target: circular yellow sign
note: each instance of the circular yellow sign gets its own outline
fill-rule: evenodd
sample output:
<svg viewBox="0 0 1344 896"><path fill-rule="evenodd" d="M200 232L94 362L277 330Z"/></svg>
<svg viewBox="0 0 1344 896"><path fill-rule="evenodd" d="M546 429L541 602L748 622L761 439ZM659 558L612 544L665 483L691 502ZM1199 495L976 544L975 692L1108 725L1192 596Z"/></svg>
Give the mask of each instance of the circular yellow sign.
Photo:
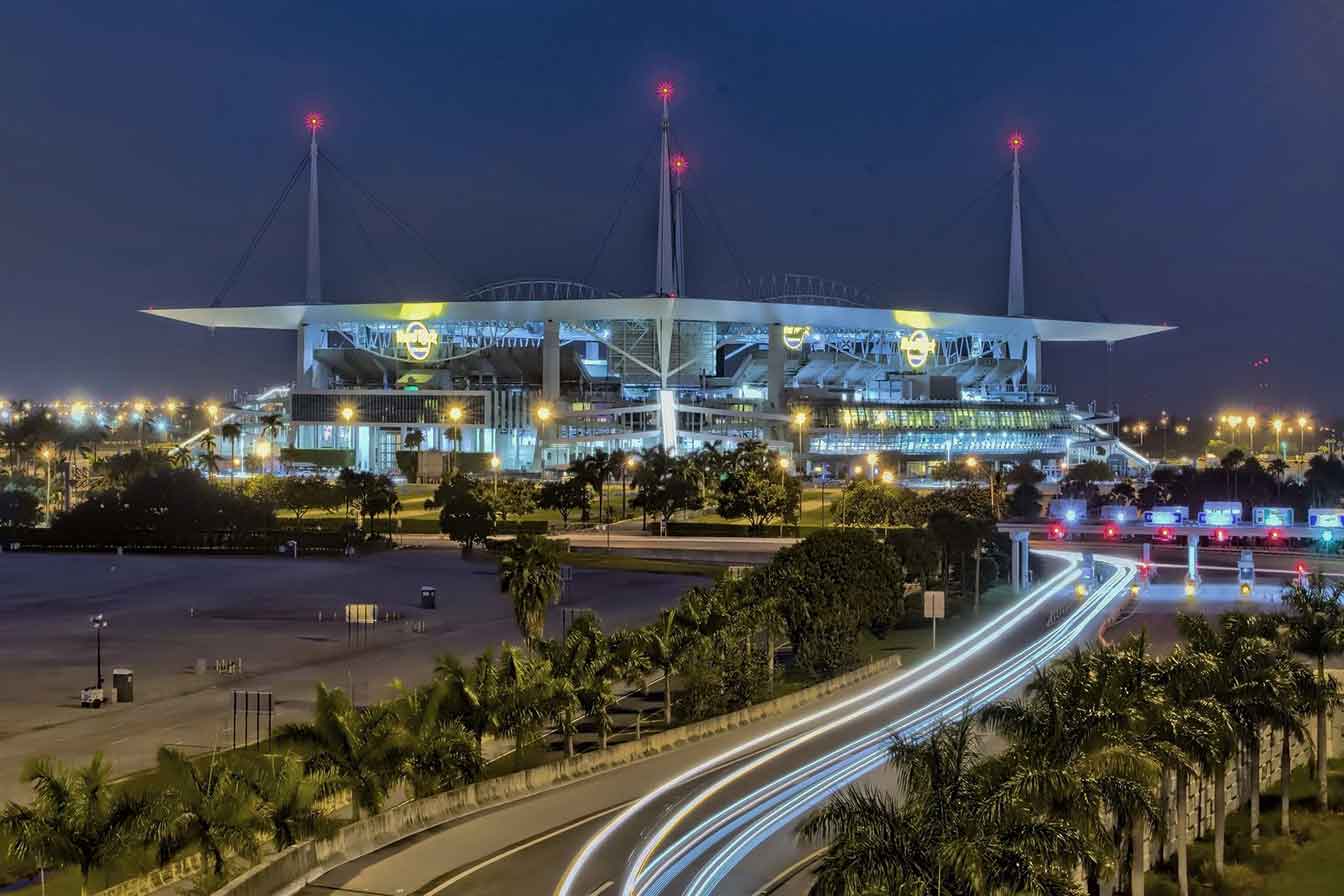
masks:
<svg viewBox="0 0 1344 896"><path fill-rule="evenodd" d="M434 346L438 343L439 332L430 330L421 321L412 321L403 328L396 331L395 338L398 345L404 345L409 356L416 361L424 361L429 358Z"/></svg>
<svg viewBox="0 0 1344 896"><path fill-rule="evenodd" d="M810 331L810 326L787 325L782 328L782 339L787 349L795 351L800 349Z"/></svg>
<svg viewBox="0 0 1344 896"><path fill-rule="evenodd" d="M901 349L905 355L908 364L913 368L918 369L923 367L936 350L936 345L924 330L917 330L901 339Z"/></svg>

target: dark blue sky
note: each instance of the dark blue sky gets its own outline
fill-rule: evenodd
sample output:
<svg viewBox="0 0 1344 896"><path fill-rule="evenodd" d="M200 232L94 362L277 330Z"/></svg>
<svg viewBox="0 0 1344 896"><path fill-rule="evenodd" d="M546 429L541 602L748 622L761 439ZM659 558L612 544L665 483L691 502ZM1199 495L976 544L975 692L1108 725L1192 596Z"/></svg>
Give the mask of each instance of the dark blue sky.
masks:
<svg viewBox="0 0 1344 896"><path fill-rule="evenodd" d="M1129 411L1212 412L1221 401L1258 396L1260 405L1334 412L1341 390L1333 373L1344 316L1340 227L1344 14L1335 2L798 4L776 3L404 4L30 4L6 11L0 67L0 332L4 332L0 395L185 396L285 380L292 370L292 338L256 333L207 332L137 315L139 307L209 304L304 150L303 112L323 113L325 151L424 234L446 270L325 170L326 295L334 299L445 295L460 287L521 275L587 276L601 287L635 292L650 287L656 80L676 82L675 137L690 161L689 277L694 293L726 293L739 275L798 270L843 279L895 304L994 312L1006 303L1007 134L1019 128L1026 136L1028 313L1179 324L1180 332L1118 347L1113 392ZM302 294L302 190L296 190L227 302L242 304L296 300ZM1072 347L1049 352L1046 373L1071 398L1105 397L1101 347ZM595 268L592 262L641 159L644 173ZM1267 377L1249 362L1270 354Z"/></svg>

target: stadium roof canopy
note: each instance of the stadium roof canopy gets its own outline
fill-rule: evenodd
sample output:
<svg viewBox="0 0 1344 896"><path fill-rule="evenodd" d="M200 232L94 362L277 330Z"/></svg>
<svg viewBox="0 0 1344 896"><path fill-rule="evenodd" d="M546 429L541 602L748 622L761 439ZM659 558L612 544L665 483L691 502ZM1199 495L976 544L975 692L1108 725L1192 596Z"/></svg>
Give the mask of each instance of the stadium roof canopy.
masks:
<svg viewBox="0 0 1344 896"><path fill-rule="evenodd" d="M708 298L653 297L490 301L401 301L343 304L291 304L233 307L151 308L144 313L199 326L293 331L303 324L331 325L356 321L396 322L418 320L477 321L481 320L582 322L600 320L687 320L747 324L774 324L871 329L914 329L989 335L1007 339L1039 338L1045 342L1115 342L1172 330L1169 326L967 314L925 310L872 308Z"/></svg>

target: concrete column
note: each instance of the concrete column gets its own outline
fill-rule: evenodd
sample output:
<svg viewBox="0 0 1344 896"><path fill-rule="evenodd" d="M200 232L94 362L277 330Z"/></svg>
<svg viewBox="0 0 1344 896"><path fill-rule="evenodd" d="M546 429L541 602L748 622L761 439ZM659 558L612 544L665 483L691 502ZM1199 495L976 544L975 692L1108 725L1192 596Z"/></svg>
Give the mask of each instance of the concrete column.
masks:
<svg viewBox="0 0 1344 896"><path fill-rule="evenodd" d="M777 323L770 325L768 348L768 398L771 409L778 412L783 410L784 371L786 355L786 348L783 337L783 326Z"/></svg>
<svg viewBox="0 0 1344 896"><path fill-rule="evenodd" d="M1026 372L1028 386L1034 387L1041 383L1041 344L1038 336L1032 336L1027 343L1025 348L1026 356Z"/></svg>
<svg viewBox="0 0 1344 896"><path fill-rule="evenodd" d="M1028 585L1029 555L1029 533L1025 531L1012 532L1011 571L1014 590L1018 592L1025 591Z"/></svg>
<svg viewBox="0 0 1344 896"><path fill-rule="evenodd" d="M1198 568L1198 560L1200 536L1192 534L1187 537L1187 578L1198 583L1200 580Z"/></svg>
<svg viewBox="0 0 1344 896"><path fill-rule="evenodd" d="M557 400L560 394L559 324L556 320L546 320L544 326L542 352L542 372L543 376L542 393L543 399L549 402Z"/></svg>

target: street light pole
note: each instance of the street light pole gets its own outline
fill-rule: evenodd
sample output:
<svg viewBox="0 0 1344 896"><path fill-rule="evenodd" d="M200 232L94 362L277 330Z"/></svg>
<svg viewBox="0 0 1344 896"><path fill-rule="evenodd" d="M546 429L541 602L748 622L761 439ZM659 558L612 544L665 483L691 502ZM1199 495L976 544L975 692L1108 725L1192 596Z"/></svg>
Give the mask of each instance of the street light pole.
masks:
<svg viewBox="0 0 1344 896"><path fill-rule="evenodd" d="M90 623L96 634L96 683L95 687L101 688L103 684L103 678L101 670L101 632L108 624L108 620L101 613L90 617Z"/></svg>

